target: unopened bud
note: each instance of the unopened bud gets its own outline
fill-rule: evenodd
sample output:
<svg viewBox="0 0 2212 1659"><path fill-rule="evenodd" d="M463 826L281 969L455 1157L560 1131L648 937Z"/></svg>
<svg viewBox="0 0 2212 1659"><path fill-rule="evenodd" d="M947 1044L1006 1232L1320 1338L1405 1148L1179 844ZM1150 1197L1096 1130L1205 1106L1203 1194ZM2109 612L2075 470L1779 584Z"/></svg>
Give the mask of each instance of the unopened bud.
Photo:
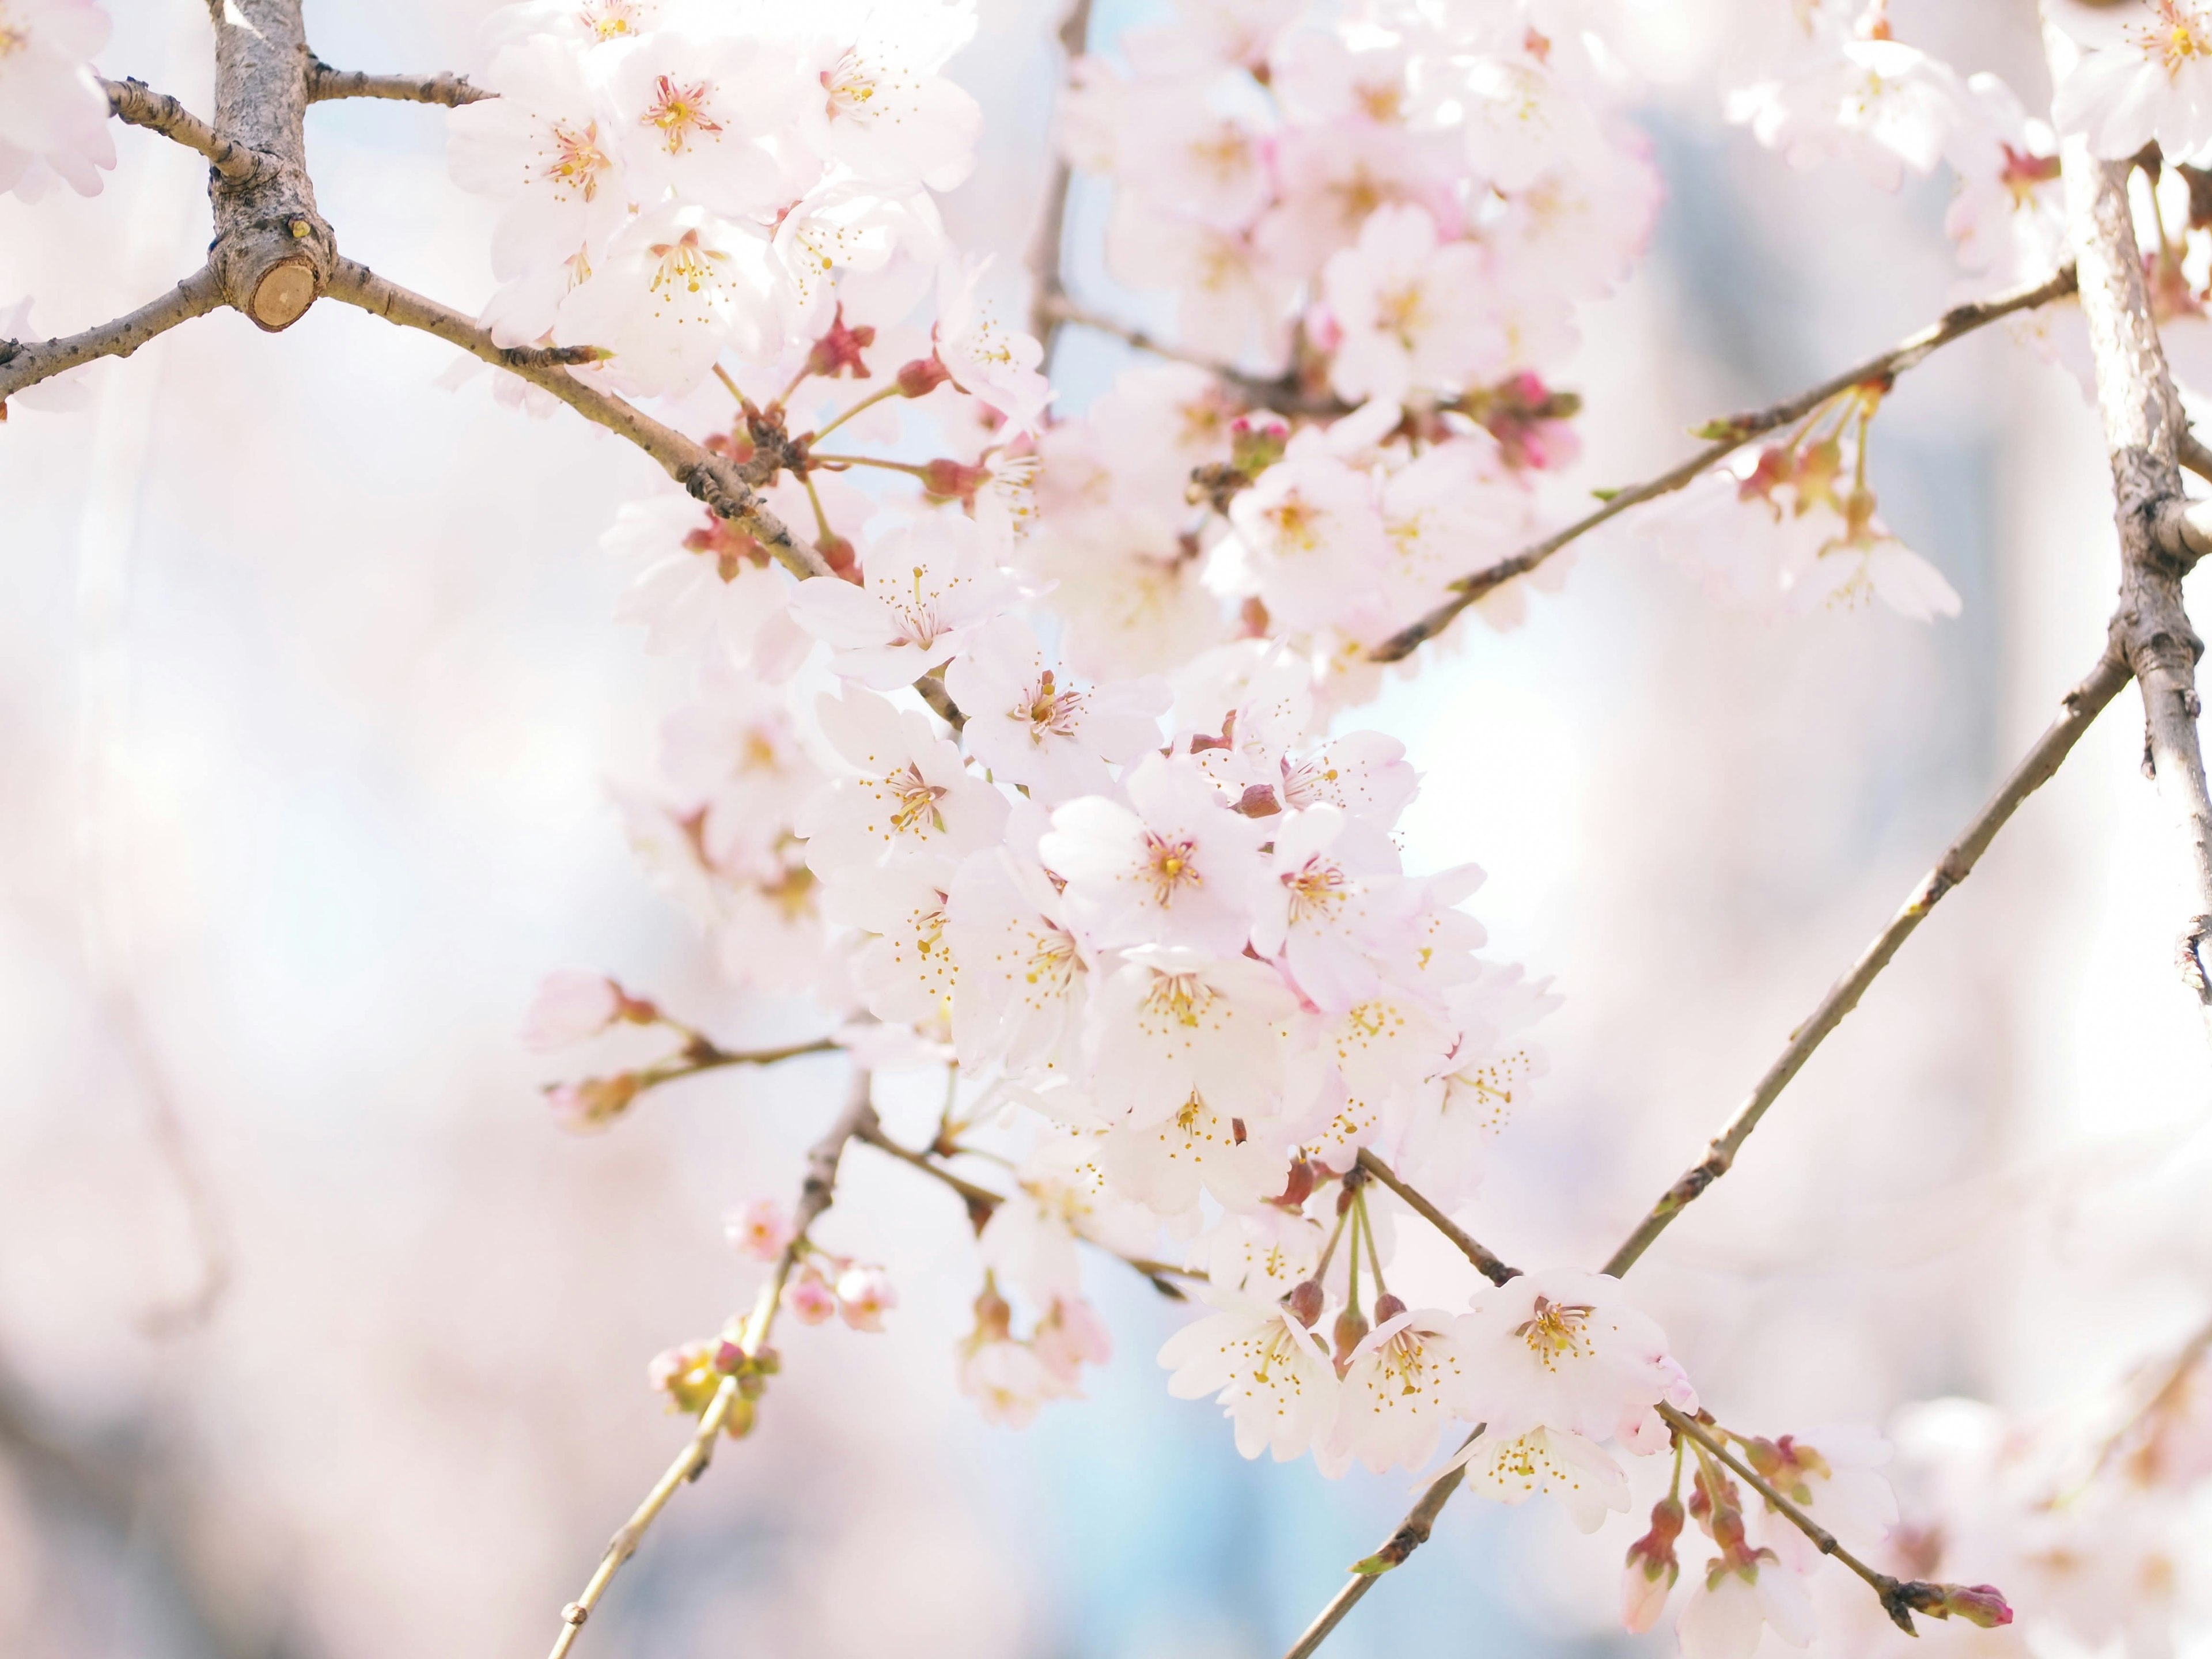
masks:
<svg viewBox="0 0 2212 1659"><path fill-rule="evenodd" d="M1394 1294L1386 1291L1377 1297L1374 1307L1374 1322L1378 1326L1387 1323L1405 1312L1407 1307L1403 1300Z"/></svg>
<svg viewBox="0 0 2212 1659"><path fill-rule="evenodd" d="M1942 1619L1958 1617L1986 1630L2011 1625L2014 1614L2002 1592L1993 1585L1963 1586L1913 1581L1897 1587L1897 1600L1910 1609Z"/></svg>
<svg viewBox="0 0 2212 1659"><path fill-rule="evenodd" d="M949 371L933 353L931 356L909 362L900 368L896 376L896 386L901 395L911 398L927 396L951 378Z"/></svg>
<svg viewBox="0 0 2212 1659"><path fill-rule="evenodd" d="M580 1132L603 1127L624 1112L644 1086L642 1080L636 1073L624 1073L614 1077L553 1085L544 1090L545 1098L562 1127Z"/></svg>
<svg viewBox="0 0 2212 1659"><path fill-rule="evenodd" d="M1265 784L1254 784L1246 788L1234 809L1239 814L1254 818L1279 815L1283 808L1273 787Z"/></svg>
<svg viewBox="0 0 2212 1659"><path fill-rule="evenodd" d="M1334 1324L1334 1336L1336 1362L1340 1368L1348 1362L1352 1352L1367 1334L1370 1328L1367 1320L1356 1306L1347 1305L1338 1316Z"/></svg>
<svg viewBox="0 0 2212 1659"><path fill-rule="evenodd" d="M951 459L939 458L926 464L920 475L926 494L940 501L972 501L978 490L989 482L992 475L988 467L964 465Z"/></svg>
<svg viewBox="0 0 2212 1659"><path fill-rule="evenodd" d="M1289 434L1288 424L1273 413L1262 412L1237 418L1231 426L1231 465L1249 477L1254 477L1282 458Z"/></svg>
<svg viewBox="0 0 2212 1659"><path fill-rule="evenodd" d="M717 1349L707 1342L690 1342L664 1352L651 1360L647 1372L653 1388L668 1395L675 1408L694 1416L704 1411L720 1386L721 1377L714 1364Z"/></svg>
<svg viewBox="0 0 2212 1659"><path fill-rule="evenodd" d="M724 1421L724 1433L732 1439L741 1439L750 1432L757 1422L757 1407L752 1399L741 1395L732 1401Z"/></svg>
<svg viewBox="0 0 2212 1659"><path fill-rule="evenodd" d="M726 1375L736 1373L746 1363L744 1351L735 1342L725 1339L717 1346L713 1363L715 1370Z"/></svg>
<svg viewBox="0 0 2212 1659"><path fill-rule="evenodd" d="M1295 1285L1287 1297L1287 1305L1291 1316L1310 1329L1316 1324L1324 1307L1324 1291L1317 1280L1306 1279Z"/></svg>
<svg viewBox="0 0 2212 1659"><path fill-rule="evenodd" d="M816 547L832 573L857 586L863 584L854 546L849 540L833 532L819 537Z"/></svg>

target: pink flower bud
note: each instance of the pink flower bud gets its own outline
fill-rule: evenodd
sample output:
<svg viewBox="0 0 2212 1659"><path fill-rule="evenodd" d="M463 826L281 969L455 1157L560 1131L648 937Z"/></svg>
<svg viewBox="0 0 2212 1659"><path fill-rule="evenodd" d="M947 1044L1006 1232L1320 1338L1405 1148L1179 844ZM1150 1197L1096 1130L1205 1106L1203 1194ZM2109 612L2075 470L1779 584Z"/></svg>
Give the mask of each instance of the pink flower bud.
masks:
<svg viewBox="0 0 2212 1659"><path fill-rule="evenodd" d="M803 1267L787 1282L781 1299L784 1310L806 1325L816 1325L824 1322L837 1312L837 1299L820 1273L811 1266Z"/></svg>
<svg viewBox="0 0 2212 1659"><path fill-rule="evenodd" d="M609 1029L621 1015L624 999L619 987L603 975L575 970L559 970L547 975L540 985L522 1025L521 1038L526 1047L538 1052L552 1051L588 1040Z"/></svg>
<svg viewBox="0 0 2212 1659"><path fill-rule="evenodd" d="M1679 1565L1670 1559L1663 1564L1638 1560L1632 1553L1623 1571L1621 1620L1626 1631L1640 1634L1653 1628L1679 1576Z"/></svg>
<svg viewBox="0 0 2212 1659"><path fill-rule="evenodd" d="M1387 1291L1377 1297L1374 1305L1373 1316L1375 1324L1378 1326L1387 1323L1405 1312L1407 1307L1403 1300L1394 1294Z"/></svg>
<svg viewBox="0 0 2212 1659"><path fill-rule="evenodd" d="M728 1242L744 1255L757 1261L773 1261L779 1258L795 1236L792 1220L783 1206L772 1200L757 1200L726 1219L725 1229Z"/></svg>
<svg viewBox="0 0 2212 1659"><path fill-rule="evenodd" d="M668 1395L675 1408L694 1416L705 1410L720 1385L721 1376L714 1365L716 1345L704 1342L691 1342L662 1352L649 1363L648 1376L653 1388Z"/></svg>
<svg viewBox="0 0 2212 1659"><path fill-rule="evenodd" d="M1057 1380L1072 1386L1078 1382L1082 1364L1103 1364L1112 1358L1111 1334L1088 1304L1080 1299L1059 1298L1035 1331L1030 1343L1037 1358Z"/></svg>
<svg viewBox="0 0 2212 1659"><path fill-rule="evenodd" d="M1310 1329L1316 1323L1323 1310L1325 1291L1316 1280L1307 1279L1294 1286L1288 1297L1288 1307L1293 1317Z"/></svg>
<svg viewBox="0 0 2212 1659"><path fill-rule="evenodd" d="M1957 1616L1985 1629L2008 1626L2013 1622L2014 1613L2002 1592L1994 1585L1984 1584L1973 1586L1943 1585L1945 1612L1950 1616Z"/></svg>
<svg viewBox="0 0 2212 1659"><path fill-rule="evenodd" d="M933 353L930 357L909 362L900 368L896 378L900 394L909 398L924 397L951 379L950 372Z"/></svg>
<svg viewBox="0 0 2212 1659"><path fill-rule="evenodd" d="M882 1268L855 1264L846 1268L836 1282L836 1293L839 1312L848 1327L860 1331L879 1332L884 1328L883 1315L897 1305L896 1291Z"/></svg>
<svg viewBox="0 0 2212 1659"><path fill-rule="evenodd" d="M642 1080L635 1073L624 1073L611 1078L586 1079L580 1083L550 1085L544 1093L562 1127L584 1133L603 1127L627 1109L642 1087Z"/></svg>

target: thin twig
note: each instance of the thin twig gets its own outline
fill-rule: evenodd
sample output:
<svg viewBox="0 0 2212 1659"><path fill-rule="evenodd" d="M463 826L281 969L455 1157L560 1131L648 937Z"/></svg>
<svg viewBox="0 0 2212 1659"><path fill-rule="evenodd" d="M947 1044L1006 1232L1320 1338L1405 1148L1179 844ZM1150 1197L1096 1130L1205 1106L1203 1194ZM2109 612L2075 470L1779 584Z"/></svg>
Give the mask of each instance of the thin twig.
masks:
<svg viewBox="0 0 2212 1659"><path fill-rule="evenodd" d="M1247 402L1283 414L1327 417L1346 415L1352 406L1328 394L1307 392L1291 378L1267 379L1239 372L1196 350L1165 342L1139 328L1121 322L1075 301L1061 291L1047 295L1042 311L1052 319L1101 331L1139 351L1206 369Z"/></svg>
<svg viewBox="0 0 2212 1659"><path fill-rule="evenodd" d="M423 331L538 386L587 418L626 439L652 456L674 479L719 515L737 524L799 578L834 574L813 547L797 538L762 503L740 468L682 434L653 419L623 399L580 381L557 361L549 362L542 353L499 347L486 331L457 312L386 281L357 262L340 258L327 287L328 295L400 325Z"/></svg>
<svg viewBox="0 0 2212 1659"><path fill-rule="evenodd" d="M1799 1026L1703 1160L1671 1186L1603 1267L1605 1274L1624 1275L1680 1212L1730 1168L1737 1152L1767 1111L1827 1036L1841 1023L1901 946L1948 891L1965 881L1997 833L2027 798L2050 779L2095 718L2128 681L2130 670L2116 652L2108 650L2085 679L2065 696L2060 713L1902 907Z"/></svg>
<svg viewBox="0 0 2212 1659"><path fill-rule="evenodd" d="M1383 1572L1403 1563L1416 1549L1429 1540L1436 1518L1465 1478L1465 1465L1457 1465L1433 1482L1385 1544L1357 1571L1286 1653L1284 1659L1309 1659L1352 1608L1376 1583Z"/></svg>
<svg viewBox="0 0 2212 1659"><path fill-rule="evenodd" d="M171 95L154 91L135 77L118 82L102 79L100 83L107 96L112 114L122 122L153 131L204 156L217 173L234 183L250 179L263 170L263 158L248 145L219 133L211 125L190 112Z"/></svg>
<svg viewBox="0 0 2212 1659"><path fill-rule="evenodd" d="M963 1199L972 1226L979 1231L1006 1196L969 1181L945 1167L926 1152L908 1148L887 1135L877 1122L856 1132L854 1138L896 1158L940 1182ZM1183 1291L1171 1281L1174 1278L1202 1279L1204 1275L1151 1258L1130 1256L1079 1233L1076 1237L1128 1266L1152 1282L1155 1289L1170 1299L1185 1300Z"/></svg>
<svg viewBox="0 0 2212 1659"><path fill-rule="evenodd" d="M105 356L127 357L159 334L219 307L224 300L221 282L209 268L203 268L161 297L135 312L75 336L35 343L0 340L0 419L4 419L5 398L54 376Z"/></svg>
<svg viewBox="0 0 2212 1659"><path fill-rule="evenodd" d="M1064 295L1063 270L1066 213L1073 172L1063 152L1054 155L1038 230L1029 257L1033 284L1030 332L1040 341L1048 368L1061 317L1053 309L1053 301ZM1063 60L1058 82L1066 84L1067 66L1087 52L1092 0L1075 0L1057 33Z"/></svg>
<svg viewBox="0 0 2212 1659"><path fill-rule="evenodd" d="M1380 1158L1364 1147L1357 1158L1360 1167L1419 1214L1461 1250L1479 1270L1495 1285L1503 1286L1522 1271L1508 1265L1454 1223L1437 1205L1402 1180Z"/></svg>
<svg viewBox="0 0 2212 1659"><path fill-rule="evenodd" d="M2037 307L2075 291L2075 269L2069 264L2045 281L1955 307L1892 349L1765 409L1708 423L1699 433L1715 434L1707 447L1663 474L1613 494L1595 511L1500 562L1457 580L1453 598L1372 650L1370 659L1382 662L1399 660L1446 629L1463 611L1505 583L1537 568L1561 550L1633 506L1681 489L1753 438L1803 416L1832 397L1861 385L1886 382L1944 345L2013 313Z"/></svg>
<svg viewBox="0 0 2212 1659"><path fill-rule="evenodd" d="M917 678L913 687L929 707L957 732L964 729L966 716L953 702L940 675L933 672Z"/></svg>
<svg viewBox="0 0 2212 1659"><path fill-rule="evenodd" d="M685 1049L684 1076L732 1066L767 1066L811 1054L838 1051L842 1046L833 1037L827 1036L774 1048L742 1051L724 1050L702 1038Z"/></svg>
<svg viewBox="0 0 2212 1659"><path fill-rule="evenodd" d="M465 78L445 71L427 76L337 70L318 59L310 64L307 96L310 103L349 99L371 99L417 102L455 107L498 95L476 88Z"/></svg>
<svg viewBox="0 0 2212 1659"><path fill-rule="evenodd" d="M562 1626L549 1659L563 1659L608 1586L672 1497L686 1482L698 1479L710 1464L715 1443L739 1396L739 1376L735 1372L724 1377L685 1447L611 1540L581 1595L562 1610ZM808 1231L834 1200L838 1166L846 1144L875 1125L867 1072L855 1072L853 1097L845 1109L808 1153L805 1175L793 1219L793 1235L740 1333L738 1344L748 1356L760 1354L771 1331L785 1285L807 1245Z"/></svg>

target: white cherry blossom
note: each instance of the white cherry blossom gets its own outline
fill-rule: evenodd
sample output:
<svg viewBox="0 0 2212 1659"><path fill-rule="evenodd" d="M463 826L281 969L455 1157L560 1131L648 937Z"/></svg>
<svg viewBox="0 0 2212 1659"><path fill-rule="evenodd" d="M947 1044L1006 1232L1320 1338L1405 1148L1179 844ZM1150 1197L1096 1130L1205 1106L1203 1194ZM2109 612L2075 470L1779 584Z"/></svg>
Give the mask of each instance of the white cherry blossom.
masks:
<svg viewBox="0 0 2212 1659"><path fill-rule="evenodd" d="M1271 878L1257 884L1251 933L1252 946L1264 957L1279 958L1303 994L1323 1010L1340 1012L1377 989L1376 958L1392 959L1411 946L1410 901L1399 883L1396 849L1379 830L1323 804L1279 817L1273 843Z"/></svg>
<svg viewBox="0 0 2212 1659"><path fill-rule="evenodd" d="M1243 957L1212 957L1187 948L1146 945L1127 951L1123 964L1092 989L1083 1035L1085 1056L1094 1069L1098 1104L1110 1116L1146 1125L1199 1115L1201 1107L1218 1115L1256 1121L1273 1113L1281 1086L1285 1024L1295 1014L1295 1001L1273 969Z"/></svg>
<svg viewBox="0 0 2212 1659"><path fill-rule="evenodd" d="M1340 1468L1354 1458L1377 1473L1395 1467L1417 1469L1433 1455L1445 1422L1457 1411L1464 1383L1464 1368L1457 1331L1461 1321L1438 1309L1401 1310L1376 1326L1354 1347L1341 1376L1336 1418L1328 1442L1328 1459Z"/></svg>
<svg viewBox="0 0 2212 1659"><path fill-rule="evenodd" d="M1371 398L1401 403L1414 388L1449 392L1504 366L1506 342L1485 304L1488 261L1481 246L1466 240L1440 244L1433 218L1420 207L1401 204L1378 209L1362 228L1356 246L1333 255L1323 272L1321 289L1338 338L1330 368L1330 382L1340 395L1356 403Z"/></svg>
<svg viewBox="0 0 2212 1659"><path fill-rule="evenodd" d="M1015 1071L1050 1073L1066 1068L1079 1031L1091 976L1090 964L1064 917L1060 896L1042 869L1001 847L977 852L963 863L952 881L946 911L949 940L965 967L953 996L952 1034L963 1066L976 1067L1001 1058Z"/></svg>
<svg viewBox="0 0 2212 1659"><path fill-rule="evenodd" d="M1808 1646L1817 1631L1810 1597L1799 1577L1787 1568L1757 1560L1734 1566L1717 1559L1694 1586L1678 1620L1677 1630L1685 1659L1751 1659L1764 1631L1770 1630L1784 1644L1800 1649Z"/></svg>
<svg viewBox="0 0 2212 1659"><path fill-rule="evenodd" d="M1083 798L1057 808L1038 851L1047 867L1065 880L1067 914L1079 933L1098 948L1156 943L1195 947L1225 957L1242 951L1249 931L1256 888L1266 874L1258 848L1265 833L1254 821L1230 811L1202 775L1184 762L1149 755L1122 781L1128 805L1100 795Z"/></svg>
<svg viewBox="0 0 2212 1659"><path fill-rule="evenodd" d="M511 282L560 264L585 248L594 263L608 236L623 223L633 199L619 118L600 67L588 64L556 38L540 35L517 41L495 55L484 82L499 94L454 110L448 128L448 161L456 182L466 190L495 198L503 204L493 227L492 258L495 275Z"/></svg>
<svg viewBox="0 0 2212 1659"><path fill-rule="evenodd" d="M970 94L940 73L947 59L975 35L975 0L819 0L799 18L809 80L819 82L820 94L807 105L799 131L824 159L848 168L860 178L889 187L922 185L943 191L957 185L969 172L982 114Z"/></svg>
<svg viewBox="0 0 2212 1659"><path fill-rule="evenodd" d="M1200 1291L1200 1298L1218 1310L1176 1333L1160 1350L1160 1364L1174 1371L1168 1388L1179 1399L1215 1398L1233 1423L1237 1450L1249 1460L1268 1449L1278 1462L1302 1456L1329 1428L1334 1419L1339 1382L1321 1340L1279 1305L1215 1291Z"/></svg>
<svg viewBox="0 0 2212 1659"><path fill-rule="evenodd" d="M2058 80L2053 94L2052 122L2060 134L2084 134L2096 156L2123 161L2156 141L2168 164L2203 161L2212 150L2212 8L2203 0L2148 0L2118 9L2096 9L2080 3L2055 3L2051 19L2079 49L2077 58Z"/></svg>
<svg viewBox="0 0 2212 1659"><path fill-rule="evenodd" d="M945 673L946 690L968 719L963 737L970 752L997 777L1027 788L1034 798L1049 805L1111 789L1110 770L1161 746L1158 716L1167 710L1169 690L1161 681L1124 681L1085 690L1066 683L1048 664L1042 647L1025 623L1000 617L979 628Z"/></svg>
<svg viewBox="0 0 2212 1659"><path fill-rule="evenodd" d="M817 705L823 732L837 755L860 774L836 781L811 798L798 817L796 832L807 841L807 863L819 873L924 853L954 861L996 842L1009 811L1004 797L967 771L957 748L937 733L927 717L915 710L901 710L871 692L848 686L842 697L824 696Z"/></svg>
<svg viewBox="0 0 2212 1659"><path fill-rule="evenodd" d="M799 114L806 97L796 52L788 44L761 38L669 27L645 36L617 54L608 76L608 98L617 121L610 139L620 148L639 199L652 204L665 191L729 218L744 218L784 206L813 180L769 140Z"/></svg>
<svg viewBox="0 0 2212 1659"><path fill-rule="evenodd" d="M866 585L860 587L835 576L814 577L801 584L791 602L797 622L831 647L834 672L860 684L886 691L907 684L963 648L975 631L1006 610L1018 596L1017 585L998 565L999 548L983 531L966 518L942 513L876 526L860 558Z"/></svg>
<svg viewBox="0 0 2212 1659"><path fill-rule="evenodd" d="M634 216L612 236L588 277L561 300L553 328L558 343L596 346L612 354L611 372L640 392L677 394L699 384L724 349L755 356L780 349L792 325L793 298L765 236L756 229L695 206L667 205Z"/></svg>
<svg viewBox="0 0 2212 1659"><path fill-rule="evenodd" d="M1509 1438L1540 1427L1601 1441L1662 1400L1683 1411L1695 1410L1696 1394L1667 1352L1664 1336L1656 1323L1629 1304L1618 1279L1588 1273L1553 1268L1523 1273L1501 1286L1483 1286L1472 1299L1466 1334L1469 1415L1488 1423L1492 1433Z"/></svg>
<svg viewBox="0 0 2212 1659"><path fill-rule="evenodd" d="M102 186L99 171L115 167L108 100L89 61L107 44L112 24L106 11L90 0L0 0L0 192L11 191L28 201L40 198L48 180L58 176L80 195L97 195Z"/></svg>
<svg viewBox="0 0 2212 1659"><path fill-rule="evenodd" d="M1595 1532L1610 1513L1628 1510L1628 1479L1618 1463L1594 1441L1570 1431L1541 1426L1510 1437L1489 1429L1445 1465L1439 1474L1464 1466L1468 1490L1506 1504L1517 1504L1538 1495L1558 1500L1581 1532Z"/></svg>

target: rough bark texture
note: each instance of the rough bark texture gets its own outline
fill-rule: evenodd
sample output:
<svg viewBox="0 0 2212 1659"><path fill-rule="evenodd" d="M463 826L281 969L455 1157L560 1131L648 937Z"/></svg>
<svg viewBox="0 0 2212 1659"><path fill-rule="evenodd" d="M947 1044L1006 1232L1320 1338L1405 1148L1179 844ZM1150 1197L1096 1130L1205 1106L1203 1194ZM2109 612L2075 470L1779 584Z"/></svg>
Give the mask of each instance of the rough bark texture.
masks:
<svg viewBox="0 0 2212 1659"><path fill-rule="evenodd" d="M262 165L248 177L211 180L216 234L209 261L222 283L226 301L266 330L276 332L295 322L322 292L337 257L334 234L318 212L306 165L304 129L310 64L299 0L208 0L216 39L217 131L258 153Z"/></svg>
<svg viewBox="0 0 2212 1659"><path fill-rule="evenodd" d="M2146 763L2184 832L2193 913L2180 933L2176 965L2202 1006L2212 1010L2212 989L2200 951L2212 928L2212 812L2200 742L2195 666L2204 648L2184 608L2181 580L2194 562L2179 459L2187 428L2160 345L2144 279L2128 191L2130 163L2096 161L2082 139L2069 139L2063 153L2081 300L2096 364L2100 409L2110 454L2121 556L2120 591L2111 636L2141 686L2146 717Z"/></svg>

